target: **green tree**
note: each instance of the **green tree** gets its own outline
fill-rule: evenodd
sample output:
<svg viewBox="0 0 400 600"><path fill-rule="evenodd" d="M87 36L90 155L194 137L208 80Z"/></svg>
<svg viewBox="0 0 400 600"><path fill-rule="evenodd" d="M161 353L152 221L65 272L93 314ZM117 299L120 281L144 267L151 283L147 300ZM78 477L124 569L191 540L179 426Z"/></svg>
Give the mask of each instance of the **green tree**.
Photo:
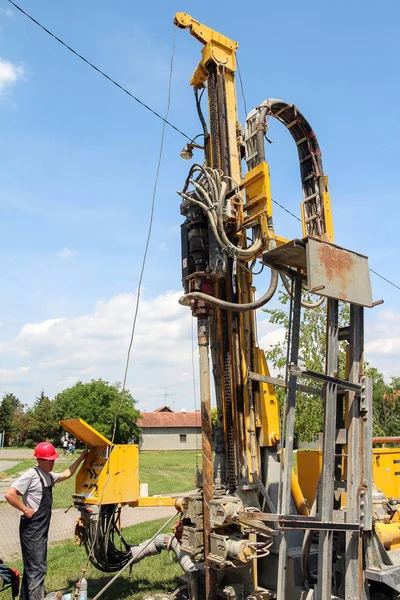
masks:
<svg viewBox="0 0 400 600"><path fill-rule="evenodd" d="M372 378L373 384L373 435L378 436L400 436L400 377L393 377L388 385L385 382L383 376L377 369L371 368L367 368L368 375Z"/></svg>
<svg viewBox="0 0 400 600"><path fill-rule="evenodd" d="M112 439L115 425L114 443L126 443L138 438L139 430L137 423L140 413L135 407L136 402L127 390L122 391L119 384L110 384L100 379L86 383L78 382L72 387L58 394L53 401L57 419L72 418L80 418L84 420L106 437Z"/></svg>
<svg viewBox="0 0 400 600"><path fill-rule="evenodd" d="M218 414L217 409L216 407L212 407L210 412L212 427L216 427L218 424Z"/></svg>
<svg viewBox="0 0 400 600"><path fill-rule="evenodd" d="M303 309L300 326L299 365L311 370L323 373L325 369L326 347L326 302L318 307L311 309ZM306 394L298 393L296 397L295 428L295 435L301 441L312 441L323 429L323 418L322 401L319 397ZM280 377L284 379L286 364L289 321L289 294L280 291L281 307L276 309L265 309L271 323L278 324L285 328L285 337L283 341L271 346L266 352L267 362L278 371ZM349 313L349 305L340 302L339 307L339 326L348 325ZM345 345L340 342L339 355L339 370L340 376L344 376L345 360ZM284 392L282 388L277 388L276 392L281 410L283 405ZM306 293L303 298L307 302L316 301ZM315 387L315 382L305 380L301 382Z"/></svg>
<svg viewBox="0 0 400 600"><path fill-rule="evenodd" d="M6 393L3 397L0 406L0 433L4 433L5 438L4 445L8 445L12 431L12 425L14 413L20 403L19 399L15 395L11 393Z"/></svg>
<svg viewBox="0 0 400 600"><path fill-rule="evenodd" d="M42 391L39 397L37 397L34 404L27 412L28 423L27 432L27 438L37 443L41 441L46 441L57 442L58 438L59 428L58 421L54 406L54 401L52 401Z"/></svg>
<svg viewBox="0 0 400 600"><path fill-rule="evenodd" d="M26 412L26 406L19 401L18 400L13 416L11 424L10 433L10 443L14 444L18 446L23 444L27 438L29 426L29 418Z"/></svg>

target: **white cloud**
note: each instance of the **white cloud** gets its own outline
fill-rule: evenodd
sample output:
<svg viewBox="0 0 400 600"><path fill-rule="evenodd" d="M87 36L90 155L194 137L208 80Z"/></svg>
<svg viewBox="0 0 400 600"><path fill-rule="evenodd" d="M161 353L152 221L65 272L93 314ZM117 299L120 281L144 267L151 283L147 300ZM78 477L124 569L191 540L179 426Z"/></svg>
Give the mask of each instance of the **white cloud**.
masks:
<svg viewBox="0 0 400 600"><path fill-rule="evenodd" d="M9 8L3 9L5 8L0 8L0 12L6 16L6 17L11 18L13 15L13 13L11 9Z"/></svg>
<svg viewBox="0 0 400 600"><path fill-rule="evenodd" d="M23 402L30 403L43 388L51 396L81 380L86 381L100 377L110 382L123 381L124 372L136 301L136 294L118 294L108 300L99 301L91 313L73 318L56 318L34 323L26 323L14 338L0 343L0 355L15 363L12 375L7 374L8 391L16 393ZM138 401L140 410L149 410L162 406L164 402L164 390L166 386L177 411L186 406L190 410L194 409L192 362L192 326L194 338L194 363L197 374L198 356L196 338L196 322L188 308L180 306L178 301L182 291L170 291L153 298L147 298L145 292L141 297L127 380L127 386ZM264 348L281 339L284 333L279 326L269 324L264 318L259 325L260 342ZM30 364L30 372L18 368L21 363ZM199 409L198 377L196 373L197 405Z"/></svg>
<svg viewBox="0 0 400 600"><path fill-rule="evenodd" d="M16 384L20 386L22 385L26 385L27 380L25 374L31 370L31 367L27 366L23 366L13 369L0 369L0 384L8 386L11 386Z"/></svg>
<svg viewBox="0 0 400 600"><path fill-rule="evenodd" d="M70 249L66 246L58 253L57 254L60 258L64 260L69 258L77 254L77 250Z"/></svg>
<svg viewBox="0 0 400 600"><path fill-rule="evenodd" d="M380 308L374 321L367 322L366 331L365 359L374 367L378 368L382 372L386 380L391 377L400 375L400 312Z"/></svg>
<svg viewBox="0 0 400 600"><path fill-rule="evenodd" d="M13 391L25 402L31 402L42 388L51 396L80 380L85 381L100 377L110 382L121 381L123 377L136 300L136 294L119 294L107 301L99 301L91 313L73 318L58 318L36 323L28 323L23 326L16 337L8 341L0 342L0 353L9 360L32 365L29 373L12 369L13 376L5 372L3 380L8 386L7 391ZM141 298L128 375L127 385L139 402L139 407L148 410L162 405L164 385L173 394L176 407L193 405L193 397L191 335L191 311L177 303L182 292L168 292L153 299ZM194 359L197 365L197 352ZM29 385L25 384L29 376Z"/></svg>
<svg viewBox="0 0 400 600"><path fill-rule="evenodd" d="M24 324L17 335L10 340L0 342L0 353L4 367L0 372L0 383L4 391L14 392L25 403L31 403L42 389L51 396L80 380L85 381L100 377L109 382L122 381L132 326L132 321L136 303L136 294L118 294L108 300L100 300L89 314L74 317L49 319L41 322ZM192 366L192 326L194 333L194 363L197 370L198 358L196 342L196 322L188 308L179 305L180 291L170 291L151 299L144 293L141 298L127 381L127 386L132 392L141 410L150 410L164 404L164 387L167 387L177 410L185 406L190 410L194 409ZM400 375L400 312L382 310L374 314L369 312L370 318L376 319L366 325L367 340L365 358L388 378L393 375ZM259 315L258 331L260 346L265 349L284 338L283 327L269 323L266 317ZM196 373L196 386L198 391L198 377Z"/></svg>
<svg viewBox="0 0 400 600"><path fill-rule="evenodd" d="M21 65L19 66L15 65L11 62L7 60L0 58L0 94L4 93L8 89L16 83L17 81L22 79L24 75L24 69Z"/></svg>

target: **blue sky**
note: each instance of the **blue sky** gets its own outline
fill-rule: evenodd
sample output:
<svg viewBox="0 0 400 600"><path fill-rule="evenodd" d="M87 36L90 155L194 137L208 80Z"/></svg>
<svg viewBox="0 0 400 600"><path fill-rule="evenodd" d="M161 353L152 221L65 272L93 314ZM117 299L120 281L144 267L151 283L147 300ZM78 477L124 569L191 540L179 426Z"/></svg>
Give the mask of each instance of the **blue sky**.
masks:
<svg viewBox="0 0 400 600"><path fill-rule="evenodd" d="M101 377L110 381L121 380L148 224L162 125L161 121L93 71L12 7L6 0L0 0L0 114L1 124L0 165L0 284L0 391L12 391L29 404L43 387L50 396L79 380ZM177 3L167 0L158 3L73 1L20 0L24 9L158 112L165 113L175 12L182 10L239 42L239 62L249 111L269 96L295 103L312 124L321 145L325 171L329 176L336 243L370 256L370 267L400 285L398 228L400 136L398 2L390 0L378 5L369 1L297 2L252 7L250 12L244 4L196 2ZM128 384L144 411L162 405L165 385L176 408L193 408L190 313L176 303L180 292L180 218L177 190L181 188L189 165L178 156L186 139L168 127L157 195L154 226L144 280L144 289ZM400 374L400 291L372 274L373 298L386 300L383 306L367 311L366 358L388 376ZM170 120L192 138L200 131L189 81L202 47L187 31L176 30ZM298 215L301 192L296 151L291 138L279 123L270 123L269 137L275 142L267 150L274 198ZM300 235L299 222L275 206L275 231L289 238ZM282 334L263 320L259 327L264 345L274 342ZM244 105L239 92L239 118L244 123ZM262 278L255 283L262 293L268 282Z"/></svg>

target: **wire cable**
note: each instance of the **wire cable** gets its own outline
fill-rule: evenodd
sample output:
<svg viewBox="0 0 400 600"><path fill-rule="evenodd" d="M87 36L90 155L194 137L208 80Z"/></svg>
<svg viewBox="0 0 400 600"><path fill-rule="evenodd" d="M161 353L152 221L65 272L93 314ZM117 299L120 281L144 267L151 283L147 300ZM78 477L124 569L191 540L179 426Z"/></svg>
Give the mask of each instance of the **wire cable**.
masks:
<svg viewBox="0 0 400 600"><path fill-rule="evenodd" d="M272 199L272 202L277 205L285 211L296 219L300 222L301 222L301 219L296 215L281 204L277 201L274 199Z"/></svg>
<svg viewBox="0 0 400 600"><path fill-rule="evenodd" d="M371 268L369 270L374 274L376 275L393 286L394 287L400 290L400 286L397 285L375 271Z"/></svg>
<svg viewBox="0 0 400 600"><path fill-rule="evenodd" d="M164 122L164 124L169 126L186 138L189 142L193 139L176 126L162 116L107 74L53 33L18 5L12 0L6 0L11 4L19 11L54 39L92 68L142 106ZM237 61L239 78L243 99L245 110L247 115L246 103L238 59ZM394 287L400 290L400 286L389 280L372 269L370 271ZM301 219L274 199L273 202L279 206L289 214L301 222Z"/></svg>
<svg viewBox="0 0 400 600"><path fill-rule="evenodd" d="M153 109L112 78L86 58L49 30L12 0L8 0L14 7L28 18L54 39L71 52L117 87L142 106L154 115L183 136L190 142L192 138L191 138L177 127L167 120L167 117L163 117Z"/></svg>
<svg viewBox="0 0 400 600"><path fill-rule="evenodd" d="M126 547L127 545L120 532L116 527L119 514L117 505L102 505L105 488L111 480L111 475L108 470L108 476L103 489L103 493L99 503L99 513L94 527L88 527L85 543L87 554L87 559L85 567L82 573L86 572L89 562L107 572L114 571L125 565L129 559L130 555ZM175 28L173 33L168 92L167 107L162 129L159 154L152 196L150 216L147 236L137 291L136 303L126 361L120 402L114 416L112 443L114 443L117 425L117 419L123 404L130 359L130 355L133 343L140 301L142 284L154 218L156 194L163 152L167 118L170 109L173 65L175 52ZM114 542L114 534L116 530L121 542L125 546L125 550L118 550ZM101 543L99 547L99 533ZM106 539L106 546L102 545ZM104 550L99 553L99 548Z"/></svg>
<svg viewBox="0 0 400 600"><path fill-rule="evenodd" d="M103 594L114 582L122 573L125 569L133 563L135 559L137 554L141 551L151 543L156 537L172 520L176 518L178 513L173 514L153 536L148 541L145 547L138 550L135 555L131 556L130 560L120 569L112 579L108 581L106 585L97 593L93 600L98 600Z"/></svg>
<svg viewBox="0 0 400 600"><path fill-rule="evenodd" d="M236 53L236 60L238 72L239 79L240 85L243 101L245 112L246 117L248 113L247 107L246 100L245 96L243 83L240 69L238 56Z"/></svg>
<svg viewBox="0 0 400 600"><path fill-rule="evenodd" d="M175 50L175 29L173 29L172 51L171 55L170 66L168 90L167 108L163 122L158 160L152 196L150 217L147 238L142 263L137 292L136 305L133 319L130 339L127 354L121 395L126 390L126 383L129 367L131 350L132 348L136 326L141 294L141 290L151 236L155 209L155 202L158 184L159 174L162 160L167 119L169 113L171 100L172 75ZM122 395L120 405L115 414L113 434L112 441L114 441L116 431L117 417L122 407L123 399Z"/></svg>
<svg viewBox="0 0 400 600"><path fill-rule="evenodd" d="M163 123L169 126L184 137L190 142L193 139L185 133L149 106L137 97L98 67L70 46L38 21L18 5L12 0L6 0L11 4L19 11L28 18L59 43L97 72L138 103L158 118L165 122ZM247 115L247 109L242 80L238 61L237 60L239 78L243 99L245 110ZM372 269L370 271L394 287L400 290L400 286L392 282ZM301 222L301 219L274 199L273 202L279 206L289 214Z"/></svg>

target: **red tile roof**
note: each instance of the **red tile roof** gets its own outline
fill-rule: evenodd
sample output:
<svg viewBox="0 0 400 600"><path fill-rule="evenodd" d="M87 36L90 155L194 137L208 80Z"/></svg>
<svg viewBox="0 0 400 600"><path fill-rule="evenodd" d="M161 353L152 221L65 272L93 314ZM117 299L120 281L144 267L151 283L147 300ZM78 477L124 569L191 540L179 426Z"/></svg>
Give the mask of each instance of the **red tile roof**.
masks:
<svg viewBox="0 0 400 600"><path fill-rule="evenodd" d="M196 427L200 428L201 424L201 419L200 412L143 412L138 420L138 426L142 428L157 427L157 428L188 427Z"/></svg>

